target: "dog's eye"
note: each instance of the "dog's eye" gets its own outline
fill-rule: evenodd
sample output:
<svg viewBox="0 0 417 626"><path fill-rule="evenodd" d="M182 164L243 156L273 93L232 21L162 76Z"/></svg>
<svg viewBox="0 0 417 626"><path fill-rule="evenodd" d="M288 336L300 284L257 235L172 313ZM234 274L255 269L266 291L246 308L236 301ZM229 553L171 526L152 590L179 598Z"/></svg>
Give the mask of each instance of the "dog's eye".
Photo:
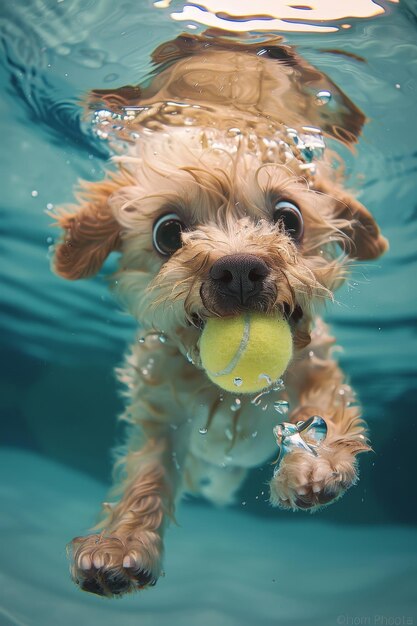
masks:
<svg viewBox="0 0 417 626"><path fill-rule="evenodd" d="M161 254L165 256L168 256L172 254L182 246L181 232L185 229L184 223L180 219L176 213L170 213L162 216L156 221L153 227L153 244L156 250Z"/></svg>
<svg viewBox="0 0 417 626"><path fill-rule="evenodd" d="M300 242L302 238L304 230L304 224L301 212L297 206L291 202L283 200L278 202L275 206L274 214L273 218L275 223L280 223L291 238L296 242Z"/></svg>

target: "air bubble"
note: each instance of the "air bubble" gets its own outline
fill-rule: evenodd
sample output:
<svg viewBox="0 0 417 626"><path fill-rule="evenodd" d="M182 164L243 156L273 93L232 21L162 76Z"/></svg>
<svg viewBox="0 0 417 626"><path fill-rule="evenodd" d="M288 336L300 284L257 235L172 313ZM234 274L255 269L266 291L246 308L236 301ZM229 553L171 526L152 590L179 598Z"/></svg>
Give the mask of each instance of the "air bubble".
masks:
<svg viewBox="0 0 417 626"><path fill-rule="evenodd" d="M49 211L53 210L54 206L52 203L47 203L46 205L46 209Z"/></svg>
<svg viewBox="0 0 417 626"><path fill-rule="evenodd" d="M202 436L203 435L207 434L208 430L206 427L203 427L199 428L199 432Z"/></svg>
<svg viewBox="0 0 417 626"><path fill-rule="evenodd" d="M226 428L225 431L226 438L230 441L234 440L233 439L233 435L232 431L228 428Z"/></svg>
<svg viewBox="0 0 417 626"><path fill-rule="evenodd" d="M256 397L251 400L251 404L252 404L255 406L260 406L260 405L262 401L262 395L264 394L258 394Z"/></svg>
<svg viewBox="0 0 417 626"><path fill-rule="evenodd" d="M282 400L278 400L280 401L275 401L273 406L275 411L282 415L286 415L287 414L289 409L289 405L288 401Z"/></svg>
<svg viewBox="0 0 417 626"><path fill-rule="evenodd" d="M180 470L180 464L179 464L177 459L176 452L172 452L172 459L176 469L179 470Z"/></svg>
<svg viewBox="0 0 417 626"><path fill-rule="evenodd" d="M159 334L158 338L160 342L160 343L165 344L167 342L167 338L165 334L161 333L162 334Z"/></svg>
<svg viewBox="0 0 417 626"><path fill-rule="evenodd" d="M323 91L319 91L316 95L316 103L320 106L324 105L329 103L332 98L332 93L326 90L321 90Z"/></svg>
<svg viewBox="0 0 417 626"><path fill-rule="evenodd" d="M138 341L140 344L144 344L145 342L145 337L140 337L138 340Z"/></svg>
<svg viewBox="0 0 417 626"><path fill-rule="evenodd" d="M37 197L38 195L38 191L36 190L32 190L31 192L31 196L33 197Z"/></svg>
<svg viewBox="0 0 417 626"><path fill-rule="evenodd" d="M262 398L268 395L269 395L272 390L271 389L267 389L262 391L251 400L251 404L252 404L256 406L260 406L262 402Z"/></svg>
<svg viewBox="0 0 417 626"><path fill-rule="evenodd" d="M263 373L259 375L259 379L264 379L266 381L266 385L268 386L271 385L272 381L272 380L268 374L265 374Z"/></svg>
<svg viewBox="0 0 417 626"><path fill-rule="evenodd" d="M254 431L251 435L252 438L256 438L258 434L258 431Z"/></svg>
<svg viewBox="0 0 417 626"><path fill-rule="evenodd" d="M230 408L233 412L240 410L241 406L241 400L238 398L236 398Z"/></svg>
<svg viewBox="0 0 417 626"><path fill-rule="evenodd" d="M111 111L105 110L98 110L100 111L96 111L95 115L100 119L104 119L108 117L111 117Z"/></svg>
<svg viewBox="0 0 417 626"><path fill-rule="evenodd" d="M284 379L280 378L273 383L272 390L275 391L280 391L284 389L285 389L285 385L283 380Z"/></svg>
<svg viewBox="0 0 417 626"><path fill-rule="evenodd" d="M235 377L233 380L233 384L238 387L240 387L241 386L243 382L241 378L239 377Z"/></svg>

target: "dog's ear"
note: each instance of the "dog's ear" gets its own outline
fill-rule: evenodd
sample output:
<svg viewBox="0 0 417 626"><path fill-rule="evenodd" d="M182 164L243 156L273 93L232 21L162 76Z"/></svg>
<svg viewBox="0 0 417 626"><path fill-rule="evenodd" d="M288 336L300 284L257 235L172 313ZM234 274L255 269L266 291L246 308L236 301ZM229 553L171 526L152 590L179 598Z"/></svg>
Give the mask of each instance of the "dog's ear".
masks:
<svg viewBox="0 0 417 626"><path fill-rule="evenodd" d="M361 203L345 190L324 179L318 179L313 185L315 190L325 194L333 205L333 215L336 219L341 221L340 229L348 238L349 244L347 250L350 256L359 260L368 260L377 258L388 250L389 246L387 239L383 236L375 220L371 214Z"/></svg>
<svg viewBox="0 0 417 626"><path fill-rule="evenodd" d="M70 280L86 278L96 274L109 254L113 251L120 249L121 243L120 233L121 227L114 218L108 203L109 196L121 186L116 176L111 176L102 182L82 182L80 191L77 195L78 207L73 210L61 210L55 218L58 224L64 231L61 241L56 245L53 263L54 270L61 276Z"/></svg>

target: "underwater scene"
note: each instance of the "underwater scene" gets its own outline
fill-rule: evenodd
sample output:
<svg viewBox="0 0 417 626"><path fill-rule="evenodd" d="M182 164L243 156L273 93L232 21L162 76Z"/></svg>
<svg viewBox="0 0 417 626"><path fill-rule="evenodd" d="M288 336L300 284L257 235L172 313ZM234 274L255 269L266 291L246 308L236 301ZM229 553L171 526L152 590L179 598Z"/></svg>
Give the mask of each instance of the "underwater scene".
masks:
<svg viewBox="0 0 417 626"><path fill-rule="evenodd" d="M0 6L1 162L0 326L1 330L0 626L196 626L258 626L417 625L416 381L417 375L417 2L413 0L307 0L299 4L280 0L135 0L12 0Z"/></svg>

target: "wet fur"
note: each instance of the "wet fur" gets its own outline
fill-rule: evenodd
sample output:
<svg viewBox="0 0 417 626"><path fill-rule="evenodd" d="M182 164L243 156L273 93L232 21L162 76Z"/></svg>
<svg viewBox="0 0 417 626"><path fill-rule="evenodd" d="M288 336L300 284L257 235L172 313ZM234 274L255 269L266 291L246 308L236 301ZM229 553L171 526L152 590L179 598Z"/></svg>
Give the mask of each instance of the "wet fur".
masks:
<svg viewBox="0 0 417 626"><path fill-rule="evenodd" d="M298 127L320 122L310 98L294 79L295 70L322 86L324 78L287 47L280 46L285 63L259 53L257 47L215 42L203 50L200 38L178 38L176 52L159 51L162 68L147 88L124 88L118 91L90 94L93 107L99 98L110 107L142 103L147 108L130 123L129 132L136 131L135 140L114 161L116 168L103 182L81 184L77 206L61 210L56 218L64 233L55 251L55 272L71 280L95 275L110 252L120 252L119 268L114 277L114 289L140 324L144 342L135 342L117 376L126 387L127 407L122 419L128 422L129 438L115 468L115 502L104 505L103 519L95 534L75 539L71 544L72 576L82 589L101 595L117 595L154 585L162 571L163 533L174 513L176 501L183 491L202 495L219 504L231 503L249 468L267 462L277 451L271 428L280 420L272 408L262 413L244 395L239 410L231 412L232 394L220 394L201 369L198 358L199 324L213 315L225 315L207 287L207 275L214 262L226 254L249 253L260 257L271 269L264 295L251 308L270 312L281 309L290 319L296 353L284 377L293 422L317 414L325 417L330 432L317 458L299 451L287 455L270 483L271 503L284 508L314 510L340 497L357 479L357 454L369 450L365 427L354 393L333 357L333 340L317 315L346 277L352 259L373 259L388 248L371 214L342 187L342 182L331 166L331 152L312 177L299 154L290 160L276 138L286 124ZM183 234L183 246L170 259L162 258L152 247L152 226L157 218L168 211L178 212L188 227ZM281 197L297 203L304 217L305 237L298 247L271 218L274 205ZM344 142L355 142L364 116L341 94L341 118L345 125ZM166 101L187 101L187 111L177 110L175 117ZM327 129L327 135L342 134L334 121ZM189 127L184 120L192 111L195 122ZM230 129L238 120L240 132L231 134ZM206 87L200 93L192 87L196 82Z"/></svg>

